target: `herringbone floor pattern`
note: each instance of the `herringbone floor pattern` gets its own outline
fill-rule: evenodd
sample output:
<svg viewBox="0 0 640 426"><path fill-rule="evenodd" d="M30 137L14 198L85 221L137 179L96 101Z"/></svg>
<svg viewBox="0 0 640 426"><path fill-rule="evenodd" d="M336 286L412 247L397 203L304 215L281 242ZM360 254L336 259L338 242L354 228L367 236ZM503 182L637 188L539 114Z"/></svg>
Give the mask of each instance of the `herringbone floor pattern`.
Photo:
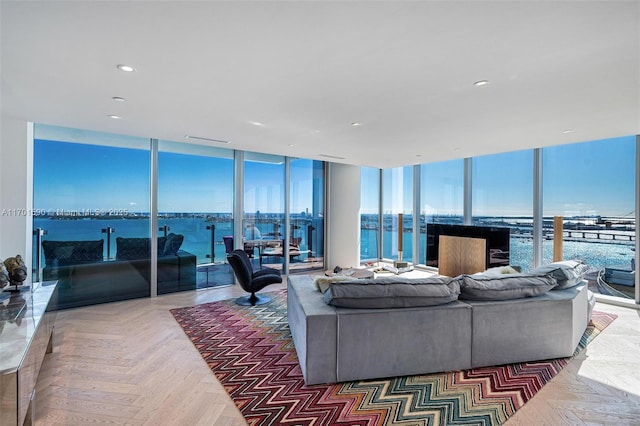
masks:
<svg viewBox="0 0 640 426"><path fill-rule="evenodd" d="M77 425L100 424L137 425L244 425L245 421L171 314L168 309L235 297L244 294L239 287L233 286L102 305L59 312L54 335L54 352L46 356L37 386L35 425ZM574 425L579 424L640 425L640 311L599 304L595 309L616 313L619 317L550 383L508 421L506 425ZM269 287L275 291L283 286Z"/></svg>

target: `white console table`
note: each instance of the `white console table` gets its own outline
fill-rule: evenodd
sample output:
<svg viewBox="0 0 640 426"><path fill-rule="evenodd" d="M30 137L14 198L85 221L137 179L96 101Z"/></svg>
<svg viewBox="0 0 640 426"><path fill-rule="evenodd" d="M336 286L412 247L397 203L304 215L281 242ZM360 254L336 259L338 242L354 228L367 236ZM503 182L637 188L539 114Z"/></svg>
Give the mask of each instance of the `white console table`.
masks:
<svg viewBox="0 0 640 426"><path fill-rule="evenodd" d="M26 286L18 292L1 291L0 296L0 426L32 424L35 394L34 388L45 354L51 352L52 348L51 342L57 306L57 281L49 281Z"/></svg>

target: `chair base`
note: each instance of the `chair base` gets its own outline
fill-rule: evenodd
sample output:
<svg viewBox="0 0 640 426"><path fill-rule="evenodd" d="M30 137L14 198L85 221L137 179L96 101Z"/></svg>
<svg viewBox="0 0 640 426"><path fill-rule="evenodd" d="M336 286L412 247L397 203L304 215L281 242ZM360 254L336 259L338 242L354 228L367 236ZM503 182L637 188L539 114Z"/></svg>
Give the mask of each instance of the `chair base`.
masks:
<svg viewBox="0 0 640 426"><path fill-rule="evenodd" d="M251 295L240 297L235 299L235 303L239 305L246 306L252 306L265 304L270 302L271 298L265 295L261 295L251 294Z"/></svg>

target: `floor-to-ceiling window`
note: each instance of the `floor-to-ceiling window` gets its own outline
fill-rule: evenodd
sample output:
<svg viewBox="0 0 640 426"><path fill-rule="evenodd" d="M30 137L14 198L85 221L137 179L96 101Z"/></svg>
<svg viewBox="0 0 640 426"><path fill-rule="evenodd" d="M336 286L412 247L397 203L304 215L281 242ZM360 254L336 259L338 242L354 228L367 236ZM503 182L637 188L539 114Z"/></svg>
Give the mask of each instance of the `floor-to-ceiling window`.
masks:
<svg viewBox="0 0 640 426"><path fill-rule="evenodd" d="M186 279L180 275L167 276L171 270L163 267L163 263L169 260L158 247L158 293L192 289L194 283L196 288L233 284L233 273L226 262L226 254L232 246L229 239L233 238L234 162L233 150L222 148L165 141L158 141L158 211L159 241L164 243L168 236L176 235L183 240L178 252L169 254L180 258L176 261L195 263L196 267L195 280L190 276Z"/></svg>
<svg viewBox="0 0 640 426"><path fill-rule="evenodd" d="M412 250L413 238L412 218L413 210L413 166L406 166L383 170L383 258L413 262L413 254Z"/></svg>
<svg viewBox="0 0 640 426"><path fill-rule="evenodd" d="M235 247L243 247L257 269L263 265L281 269L291 263L293 272L324 268L325 202L325 164L320 161L299 159L192 144L131 137L36 124L34 143L34 208L33 279L59 280L62 308L112 301L234 283L233 273L226 262L226 253ZM240 232L234 227L234 217L240 209L237 199L243 207Z"/></svg>
<svg viewBox="0 0 640 426"><path fill-rule="evenodd" d="M360 222L361 229L360 234L360 258L362 262L371 261L375 261L380 258L378 251L379 242L381 237L379 224L380 218L380 169L367 167L361 167L361 199Z"/></svg>
<svg viewBox="0 0 640 426"><path fill-rule="evenodd" d="M285 229L285 158L281 156L264 154L252 152L246 152L244 156L244 203L243 226L243 247L254 261L255 266L266 266L282 270L284 266L284 257L287 250L285 243L286 234Z"/></svg>
<svg viewBox="0 0 640 426"><path fill-rule="evenodd" d="M431 266L427 260L427 250L434 245L433 237L429 238L427 231L429 224L463 224L464 183L464 159L425 164L421 164L420 191L420 250L419 263Z"/></svg>
<svg viewBox="0 0 640 426"><path fill-rule="evenodd" d="M554 259L554 218L558 218L562 225L562 239L562 245L555 244L556 250L561 250L560 257L564 259L579 259L587 262L594 271L620 270L620 279L607 277L608 286L601 286L598 290L622 297L633 298L634 290L631 279L632 274L627 274L627 285L623 284L625 272L635 269L635 239L637 235L635 219L635 199L637 192L635 185L635 136L543 148L543 213L544 217L543 236L543 262L548 263Z"/></svg>
<svg viewBox="0 0 640 426"><path fill-rule="evenodd" d="M324 268L324 197L325 193L324 182L324 162L302 159L291 159L290 163L290 259L289 272L296 272L306 270Z"/></svg>
<svg viewBox="0 0 640 426"><path fill-rule="evenodd" d="M150 194L149 139L129 137L36 124L34 138L34 240L33 273L39 279L59 281L60 307L71 307L146 296L150 295Z"/></svg>
<svg viewBox="0 0 640 426"><path fill-rule="evenodd" d="M527 150L472 158L472 224L477 226L498 227L510 228L510 234L509 263L526 271L533 267L533 150ZM497 257L503 253L496 253Z"/></svg>

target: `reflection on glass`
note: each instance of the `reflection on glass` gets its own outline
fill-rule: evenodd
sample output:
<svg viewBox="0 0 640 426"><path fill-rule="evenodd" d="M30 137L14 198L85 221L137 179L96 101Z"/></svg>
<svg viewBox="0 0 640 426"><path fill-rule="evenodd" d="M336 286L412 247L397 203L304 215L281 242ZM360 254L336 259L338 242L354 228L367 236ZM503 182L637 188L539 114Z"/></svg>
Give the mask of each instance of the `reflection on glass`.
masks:
<svg viewBox="0 0 640 426"><path fill-rule="evenodd" d="M42 246L34 245L34 262L41 258L41 265L33 264L34 275L46 280L59 280L59 304L61 308L74 307L146 296L150 296L149 179L149 140L36 124L34 139L34 208L33 227L42 237Z"/></svg>
<svg viewBox="0 0 640 426"><path fill-rule="evenodd" d="M635 242L636 234L635 211L636 190L635 185L635 136L543 148L543 211L544 217L543 234L543 263L550 263L554 257L553 248L554 244L553 221L554 216L561 216L563 223L562 259L579 259L588 263L593 272L592 276L600 273L602 279L593 290L620 297L633 298L636 291L632 280L617 279L618 276L632 277L635 269Z"/></svg>
<svg viewBox="0 0 640 426"><path fill-rule="evenodd" d="M391 168L383 171L383 252L384 259L400 260L399 255L405 262L413 262L413 228L412 224L413 202L413 166Z"/></svg>
<svg viewBox="0 0 640 426"><path fill-rule="evenodd" d="M361 262L372 261L378 260L378 245L380 240L379 217L380 169L365 167L361 167L361 213L360 256Z"/></svg>
<svg viewBox="0 0 640 426"><path fill-rule="evenodd" d="M298 272L303 270L320 269L324 267L324 162L302 159L291 159L290 164L290 182L291 186L290 193L290 253L295 254L290 259L290 272Z"/></svg>
<svg viewBox="0 0 640 426"><path fill-rule="evenodd" d="M426 223L455 224L463 224L464 178L464 160L455 160L421 165L420 190L420 239L419 247L421 251L418 262L425 264L427 256L427 238L434 238L427 235Z"/></svg>
<svg viewBox="0 0 640 426"><path fill-rule="evenodd" d="M233 284L233 274L226 263L225 237L233 236L233 150L165 141L158 141L158 223L159 227L158 268L158 294L177 291ZM171 261L180 263L179 275L171 274L164 264ZM177 245L166 239L182 240L177 252L173 253Z"/></svg>
<svg viewBox="0 0 640 426"><path fill-rule="evenodd" d="M244 205L243 224L244 238L243 245L245 250L251 258L255 269L264 266L283 270L284 266L285 212L284 206L285 182L285 157L250 152L246 152L244 166ZM259 230L259 234L255 230Z"/></svg>
<svg viewBox="0 0 640 426"><path fill-rule="evenodd" d="M522 151L477 157L472 158L473 164L472 225L505 228L510 228L509 264L520 267L524 273L533 267L533 150ZM499 258L505 253L491 253Z"/></svg>

